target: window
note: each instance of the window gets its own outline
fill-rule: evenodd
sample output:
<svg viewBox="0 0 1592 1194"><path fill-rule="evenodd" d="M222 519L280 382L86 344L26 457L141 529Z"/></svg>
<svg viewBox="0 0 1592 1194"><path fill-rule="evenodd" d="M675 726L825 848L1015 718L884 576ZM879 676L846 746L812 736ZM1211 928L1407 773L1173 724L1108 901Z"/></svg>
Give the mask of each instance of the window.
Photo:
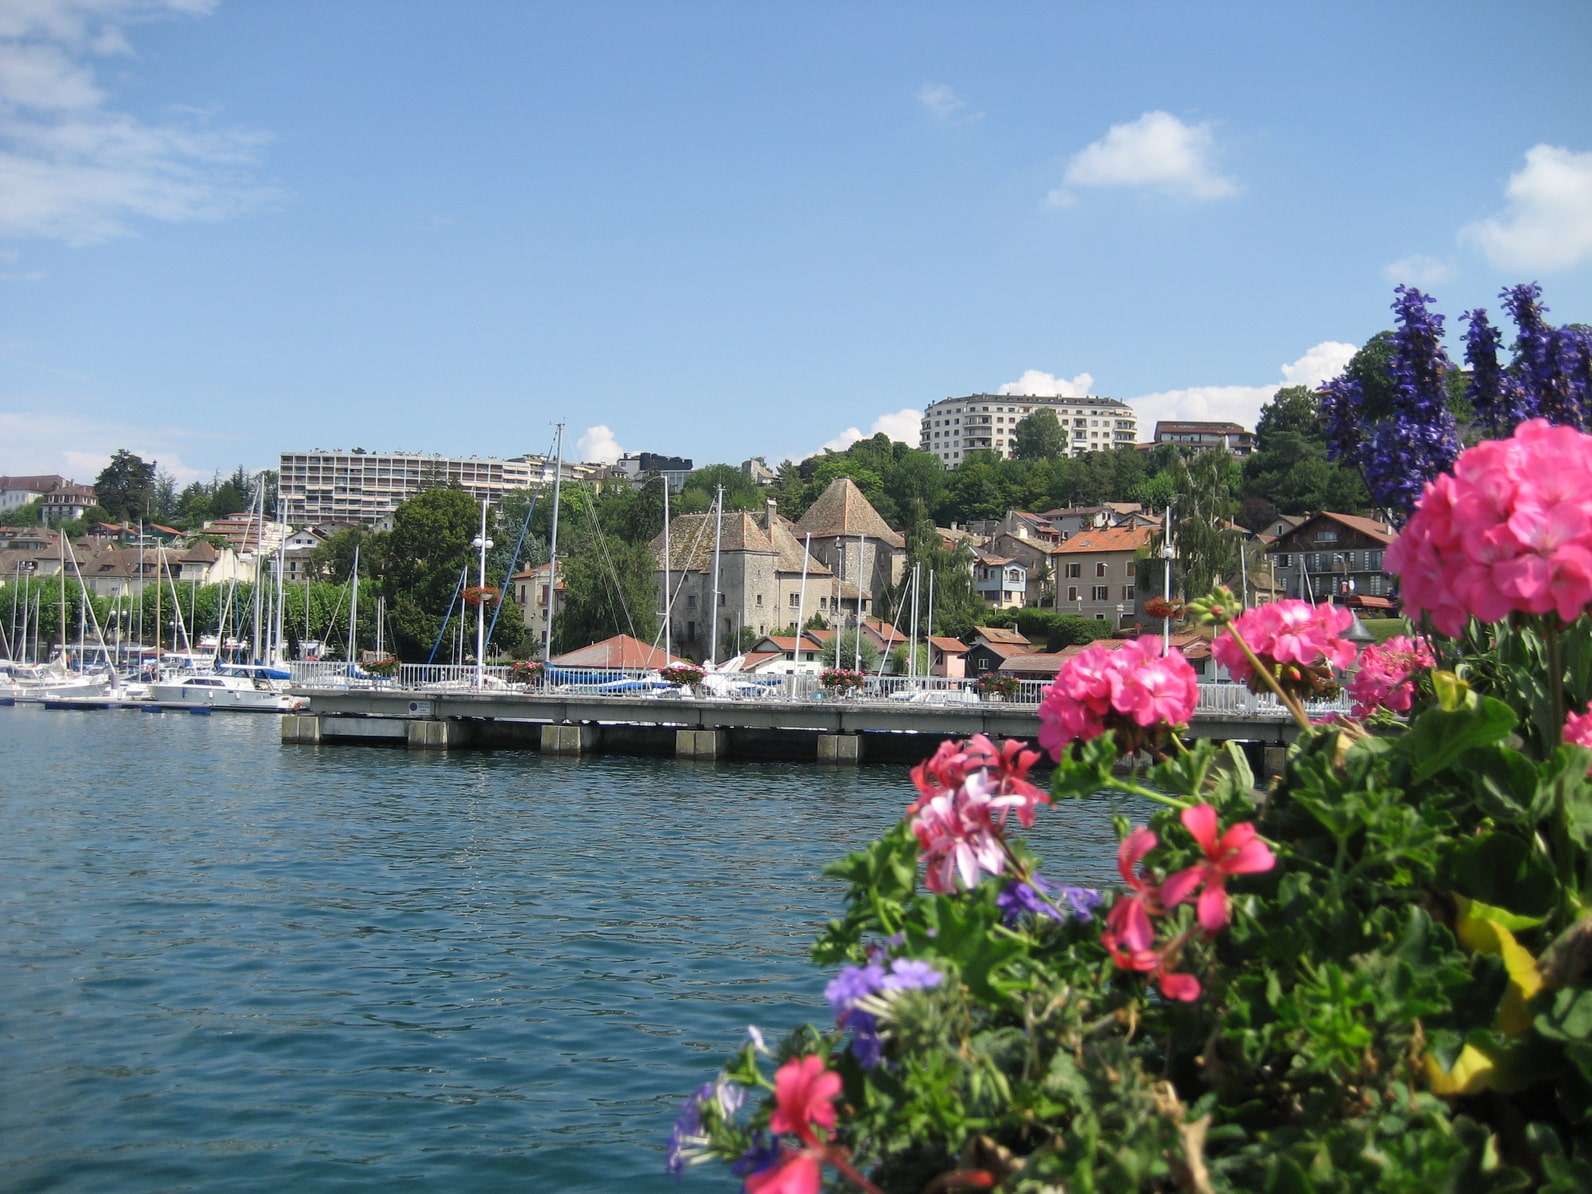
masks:
<svg viewBox="0 0 1592 1194"><path fill-rule="evenodd" d="M758 608L762 607L763 603L763 594L760 593L756 595L755 603Z"/></svg>
<svg viewBox="0 0 1592 1194"><path fill-rule="evenodd" d="M1066 565L1066 575L1069 579L1081 577L1081 563L1077 562L1071 562Z"/></svg>
<svg viewBox="0 0 1592 1194"><path fill-rule="evenodd" d="M1135 597L1135 591L1133 585L1126 585L1122 587L1122 597L1124 601L1132 601Z"/></svg>
<svg viewBox="0 0 1592 1194"><path fill-rule="evenodd" d="M1109 599L1109 587L1104 585L1093 586L1092 593L1092 601L1105 601Z"/></svg>
<svg viewBox="0 0 1592 1194"><path fill-rule="evenodd" d="M688 609L695 609L697 605L697 597L694 593L687 596L686 607Z"/></svg>
<svg viewBox="0 0 1592 1194"><path fill-rule="evenodd" d="M1277 566L1286 568L1290 566L1290 556L1285 553L1281 553L1276 556L1276 562Z"/></svg>
<svg viewBox="0 0 1592 1194"><path fill-rule="evenodd" d="M1107 566L1105 562L1101 561L1096 564L1096 577L1098 578L1105 577L1107 573Z"/></svg>
<svg viewBox="0 0 1592 1194"><path fill-rule="evenodd" d="M800 595L801 594L794 592L789 595L789 604L791 608L799 608L800 604Z"/></svg>
<svg viewBox="0 0 1592 1194"><path fill-rule="evenodd" d="M1067 598L1068 602L1075 602L1079 600L1079 590L1077 586L1069 586Z"/></svg>
<svg viewBox="0 0 1592 1194"><path fill-rule="evenodd" d="M1337 531L1332 529L1320 529L1315 532L1314 538L1317 543L1332 543L1337 541L1338 537Z"/></svg>
<svg viewBox="0 0 1592 1194"><path fill-rule="evenodd" d="M819 600L819 606L820 610L827 610L828 606L827 603L827 597L821 596Z"/></svg>
<svg viewBox="0 0 1592 1194"><path fill-rule="evenodd" d="M1136 575L1136 562L1130 559L1126 564L1126 575L1131 577Z"/></svg>

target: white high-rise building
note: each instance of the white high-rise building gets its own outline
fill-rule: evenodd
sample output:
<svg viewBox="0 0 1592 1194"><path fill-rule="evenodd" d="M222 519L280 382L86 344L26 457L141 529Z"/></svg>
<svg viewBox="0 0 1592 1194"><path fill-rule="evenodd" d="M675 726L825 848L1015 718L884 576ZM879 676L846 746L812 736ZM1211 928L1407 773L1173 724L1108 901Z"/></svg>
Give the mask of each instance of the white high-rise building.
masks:
<svg viewBox="0 0 1592 1194"><path fill-rule="evenodd" d="M288 520L297 525L316 525L329 522L351 523L370 527L393 512L400 503L427 488L455 483L478 500L499 501L506 492L549 482L557 469L554 462L537 454L508 459L470 457L465 458L397 452L318 450L280 455L279 490ZM586 479L604 471L602 466L564 461L561 474L566 481Z"/></svg>
<svg viewBox="0 0 1592 1194"><path fill-rule="evenodd" d="M1136 447L1138 440L1136 415L1131 407L1119 400L1096 397L1059 397L1024 395L978 394L934 402L923 412L920 449L934 453L948 469L962 463L972 451L989 450L1004 458L1011 458L1015 426L1024 418L1040 410L1053 410L1067 438L1069 455L1076 456L1089 452Z"/></svg>

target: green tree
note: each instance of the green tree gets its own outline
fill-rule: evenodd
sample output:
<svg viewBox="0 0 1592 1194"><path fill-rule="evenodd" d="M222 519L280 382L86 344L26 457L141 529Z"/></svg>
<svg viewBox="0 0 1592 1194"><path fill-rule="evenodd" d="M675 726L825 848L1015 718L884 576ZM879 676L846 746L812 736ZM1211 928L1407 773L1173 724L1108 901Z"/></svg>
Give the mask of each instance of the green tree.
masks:
<svg viewBox="0 0 1592 1194"><path fill-rule="evenodd" d="M1047 408L1038 410L1020 420L1013 431L1012 446L1013 457L1018 460L1040 460L1066 455L1068 447L1066 435L1055 412Z"/></svg>
<svg viewBox="0 0 1592 1194"><path fill-rule="evenodd" d="M145 517L152 512L155 493L155 466L125 449L119 449L105 468L97 476L94 484L97 504L102 507L116 520L133 520Z"/></svg>
<svg viewBox="0 0 1592 1194"><path fill-rule="evenodd" d="M360 527L343 527L310 550L307 563L307 572L313 579L346 583L352 574L356 549L363 552L361 563L363 576L370 577L374 561L371 554L363 548L369 537Z"/></svg>
<svg viewBox="0 0 1592 1194"><path fill-rule="evenodd" d="M1237 575L1239 535L1230 523L1234 507L1236 460L1228 453L1217 448L1175 461L1172 474L1177 494L1173 509L1173 541L1176 552L1175 571L1178 592L1198 595L1207 593L1217 582Z"/></svg>
<svg viewBox="0 0 1592 1194"><path fill-rule="evenodd" d="M671 513L699 513L710 509L716 499L718 487L724 487L724 510L729 511L761 510L764 498L763 491L751 478L736 465L724 464L713 464L694 471L688 475L680 493L671 503ZM661 524L661 506L658 512L659 522L653 525L652 533L656 534Z"/></svg>
<svg viewBox="0 0 1592 1194"><path fill-rule="evenodd" d="M627 543L616 535L589 532L580 536L576 548L559 564L566 591L554 619L554 653L571 650L623 633L650 644L658 635L659 622L653 557L646 545Z"/></svg>
<svg viewBox="0 0 1592 1194"><path fill-rule="evenodd" d="M825 667L857 668L858 652L858 632L854 628L833 636L824 646L819 655ZM878 671L880 659L879 647L865 634L861 639L861 671L871 673Z"/></svg>
<svg viewBox="0 0 1592 1194"><path fill-rule="evenodd" d="M392 527L375 562L381 591L385 595L396 655L408 662L422 662L429 656L462 575L468 570L473 584L475 556L469 544L479 530L480 507L475 499L461 489L439 488L426 490L396 507Z"/></svg>
<svg viewBox="0 0 1592 1194"><path fill-rule="evenodd" d="M1302 386L1282 387L1262 409L1256 427L1256 451L1243 462L1240 492L1245 499L1261 499L1279 513L1293 515L1324 510L1352 513L1367 507L1370 499L1357 472L1328 459L1325 435L1319 417L1316 393Z"/></svg>

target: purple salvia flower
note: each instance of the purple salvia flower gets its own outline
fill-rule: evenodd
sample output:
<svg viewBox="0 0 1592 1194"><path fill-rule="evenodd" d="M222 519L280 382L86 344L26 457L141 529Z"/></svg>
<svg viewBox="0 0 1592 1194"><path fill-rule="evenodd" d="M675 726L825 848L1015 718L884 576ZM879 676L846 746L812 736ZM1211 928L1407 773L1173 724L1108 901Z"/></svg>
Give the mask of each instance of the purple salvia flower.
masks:
<svg viewBox="0 0 1592 1194"><path fill-rule="evenodd" d="M1461 316L1469 324L1466 336L1466 358L1473 376L1466 393L1478 420L1497 436L1509 435L1519 423L1538 415L1534 398L1511 373L1505 373L1499 366L1498 353L1502 340L1501 331L1491 325L1485 309L1478 308Z"/></svg>
<svg viewBox="0 0 1592 1194"><path fill-rule="evenodd" d="M1344 374L1320 387L1318 391L1318 401L1327 439L1329 457L1352 467L1358 465L1360 452L1361 414L1363 395L1359 383Z"/></svg>

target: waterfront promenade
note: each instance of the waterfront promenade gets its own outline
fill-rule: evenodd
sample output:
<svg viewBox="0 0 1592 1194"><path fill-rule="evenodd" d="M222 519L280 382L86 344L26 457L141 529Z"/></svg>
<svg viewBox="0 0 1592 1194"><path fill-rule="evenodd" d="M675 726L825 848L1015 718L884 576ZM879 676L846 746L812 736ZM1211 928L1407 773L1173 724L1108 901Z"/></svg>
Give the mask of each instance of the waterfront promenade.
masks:
<svg viewBox="0 0 1592 1194"><path fill-rule="evenodd" d="M282 741L297 744L390 744L422 749L516 746L569 755L610 752L697 758L771 758L838 763L915 761L932 752L936 741L981 733L997 739L1036 737L1041 684L1026 681L1018 695L998 700L982 698L963 681L877 677L861 692L841 697L825 693L812 676L716 677L716 687L696 690L649 686L644 675L607 674L590 682L525 690L488 671L479 680L472 668L406 668L393 680L351 685L335 683L335 676L305 677L293 690L309 699L309 711L283 718ZM1203 684L1190 736L1244 742L1257 771L1267 771L1266 751L1286 746L1298 729L1279 706L1231 683Z"/></svg>

